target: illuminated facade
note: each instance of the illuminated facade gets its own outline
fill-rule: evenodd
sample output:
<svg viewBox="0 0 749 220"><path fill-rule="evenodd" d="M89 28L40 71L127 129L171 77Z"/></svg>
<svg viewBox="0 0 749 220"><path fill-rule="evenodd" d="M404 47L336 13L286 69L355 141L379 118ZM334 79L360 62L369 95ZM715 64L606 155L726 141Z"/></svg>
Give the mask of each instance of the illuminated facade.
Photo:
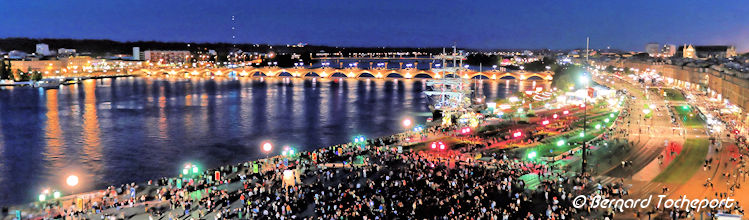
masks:
<svg viewBox="0 0 749 220"><path fill-rule="evenodd" d="M191 54L190 51L170 51L152 50L144 51L144 60L149 61L152 63L162 64L185 63L189 59Z"/></svg>

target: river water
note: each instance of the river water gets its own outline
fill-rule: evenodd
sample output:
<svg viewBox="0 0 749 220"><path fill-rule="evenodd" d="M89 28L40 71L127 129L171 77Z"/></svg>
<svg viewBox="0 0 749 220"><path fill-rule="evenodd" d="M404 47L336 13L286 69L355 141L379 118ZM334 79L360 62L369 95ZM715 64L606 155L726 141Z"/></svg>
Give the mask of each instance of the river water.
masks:
<svg viewBox="0 0 749 220"><path fill-rule="evenodd" d="M0 88L0 206L34 201L43 189L61 190L63 194L78 193L108 186L178 175L183 164L190 162L208 168L230 163L252 160L265 156L260 149L261 142L268 141L274 144L274 155L280 153L281 146L288 145L303 150L350 142L355 135L374 137L389 135L404 130L399 122L408 117L422 124L430 115L423 91L427 89L425 81L418 79L343 79L291 78L191 79L163 79L130 77L126 78L87 80L80 84L49 90L33 88L9 87ZM530 89L536 86L549 87L544 81L524 82L509 80L483 80L472 83L475 90L488 98L501 98L518 91ZM65 185L65 178L70 175L80 176L80 182L75 188Z"/></svg>

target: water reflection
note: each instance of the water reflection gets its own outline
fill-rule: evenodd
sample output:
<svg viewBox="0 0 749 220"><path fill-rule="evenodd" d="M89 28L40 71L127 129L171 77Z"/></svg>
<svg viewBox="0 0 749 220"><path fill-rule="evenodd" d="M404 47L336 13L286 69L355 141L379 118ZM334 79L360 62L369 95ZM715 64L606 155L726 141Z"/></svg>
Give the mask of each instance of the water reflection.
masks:
<svg viewBox="0 0 749 220"><path fill-rule="evenodd" d="M238 80L121 78L117 79L88 80L81 84L63 87L59 90L43 90L28 88L17 88L0 90L0 162L0 205L32 200L40 187L63 187L64 176L73 173L82 176L82 186L75 190L85 190L159 177L176 175L183 162L197 162L208 168L228 163L250 160L264 156L259 149L260 143L267 140L277 146L290 145L305 150L347 142L355 135L374 137L388 135L403 129L399 122L404 117L412 117L422 124L428 116L427 97L422 94L427 88L424 81L415 79L337 79L242 78ZM472 81L472 87L477 94L491 99L538 86L549 87L547 82L490 81Z"/></svg>

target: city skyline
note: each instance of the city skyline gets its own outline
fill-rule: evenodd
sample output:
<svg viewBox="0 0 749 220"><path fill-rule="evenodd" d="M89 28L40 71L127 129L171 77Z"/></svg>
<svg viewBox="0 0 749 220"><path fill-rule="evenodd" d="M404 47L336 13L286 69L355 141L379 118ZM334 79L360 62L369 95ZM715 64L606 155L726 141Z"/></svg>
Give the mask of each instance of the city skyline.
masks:
<svg viewBox="0 0 749 220"><path fill-rule="evenodd" d="M195 1L162 1L143 5L134 3L81 1L72 3L67 2L41 1L32 3L0 2L0 12L6 15L6 22L0 25L0 37L107 39L118 41L139 41L252 43L280 45L302 42L317 45L351 47L443 47L454 43L464 48L485 49L507 48L552 49L568 49L584 47L586 37L591 37L591 48L613 48L627 50L644 51L644 45L650 42L703 45L735 45L737 50L742 53L748 50L749 25L742 21L749 19L749 8L736 6L743 2L721 2L720 6L696 2L688 4L679 1L602 3L596 2L505 2L477 1L465 4L437 3L421 1L412 1L399 4L386 4L360 1L340 3L334 2L265 2L199 3Z"/></svg>

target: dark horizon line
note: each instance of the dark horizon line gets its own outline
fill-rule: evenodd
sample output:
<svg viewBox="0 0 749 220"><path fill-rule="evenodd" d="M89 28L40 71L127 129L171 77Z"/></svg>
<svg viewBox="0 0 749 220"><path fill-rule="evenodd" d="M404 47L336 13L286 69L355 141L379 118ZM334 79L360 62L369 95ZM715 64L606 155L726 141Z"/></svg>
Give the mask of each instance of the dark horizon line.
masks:
<svg viewBox="0 0 749 220"><path fill-rule="evenodd" d="M0 40L24 39L41 41L48 40L78 40L83 41L87 40L98 41L110 41L120 43L129 43L150 42L170 44L178 43L191 44L220 44L253 45L276 46L297 45L295 44L279 44L257 43L237 43L218 41L213 42L205 41L200 42L196 41L191 42L177 41L144 40L130 41L124 41L102 38L98 39L92 38L47 38L25 37L2 37ZM438 47L434 46L420 47L416 46L412 47L402 46L348 46L320 45L308 44L304 47L319 47L340 48L377 49L403 49L450 49L452 45L445 47ZM546 48L476 48L466 47L464 48L458 47L458 49L473 51L509 50L547 50L556 51L573 50L586 49L581 47L573 48L556 49ZM610 50L618 50L627 52L631 52L633 50L628 50L613 48ZM589 48L592 50L602 50L602 48Z"/></svg>

